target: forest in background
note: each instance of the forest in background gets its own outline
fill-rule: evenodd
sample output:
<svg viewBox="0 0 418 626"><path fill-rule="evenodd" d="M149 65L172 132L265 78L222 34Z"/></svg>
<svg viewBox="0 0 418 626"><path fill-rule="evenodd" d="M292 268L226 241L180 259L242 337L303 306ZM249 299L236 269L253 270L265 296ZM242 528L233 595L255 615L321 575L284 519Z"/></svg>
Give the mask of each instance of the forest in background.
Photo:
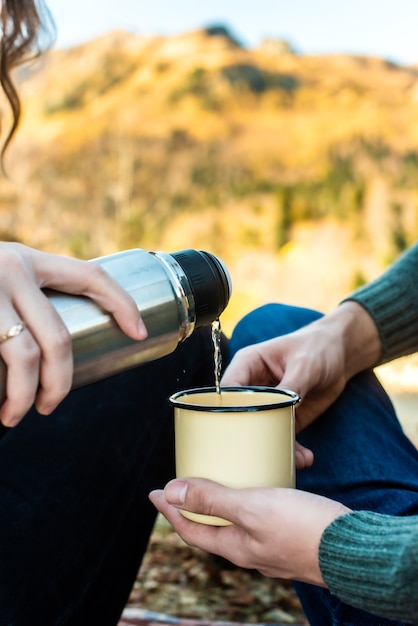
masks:
<svg viewBox="0 0 418 626"><path fill-rule="evenodd" d="M395 257L418 239L418 67L400 67L383 59L339 55L315 56L295 54L286 42L266 39L257 49L246 49L221 25L169 37L143 37L117 31L72 49L52 50L17 74L24 112L23 123L6 157L7 178L0 179L1 240L17 240L48 251L90 258L133 247L170 252L188 247L210 251L222 258L231 272L234 293L222 323L228 332L243 313L272 299L329 310L348 292L379 274Z"/></svg>

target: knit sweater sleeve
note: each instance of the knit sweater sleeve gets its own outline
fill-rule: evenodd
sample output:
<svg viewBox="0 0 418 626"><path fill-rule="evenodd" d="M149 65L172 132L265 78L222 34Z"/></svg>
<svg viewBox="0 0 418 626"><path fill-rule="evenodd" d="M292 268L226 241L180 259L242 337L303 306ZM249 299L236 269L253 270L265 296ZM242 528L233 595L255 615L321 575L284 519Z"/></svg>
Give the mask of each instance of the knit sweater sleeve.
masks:
<svg viewBox="0 0 418 626"><path fill-rule="evenodd" d="M331 592L344 602L361 609L390 619L399 620L412 624L418 624L418 516L398 517L363 511L355 511L339 517L327 527L322 536L319 554L319 562L322 575Z"/></svg>
<svg viewBox="0 0 418 626"><path fill-rule="evenodd" d="M354 300L364 307L373 318L378 330L382 345L382 355L380 363L386 362L418 351L418 244L416 244L407 251L384 273L377 279L351 294L346 300Z"/></svg>

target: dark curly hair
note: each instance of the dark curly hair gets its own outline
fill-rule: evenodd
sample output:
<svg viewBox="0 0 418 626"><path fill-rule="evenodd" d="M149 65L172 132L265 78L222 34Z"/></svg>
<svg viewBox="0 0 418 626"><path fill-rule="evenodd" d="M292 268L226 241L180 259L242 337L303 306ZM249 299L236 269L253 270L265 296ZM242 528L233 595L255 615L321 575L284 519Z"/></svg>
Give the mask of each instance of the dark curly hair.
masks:
<svg viewBox="0 0 418 626"><path fill-rule="evenodd" d="M39 55L53 43L55 36L55 26L49 10L42 0L3 0L0 17L2 30L0 45L0 84L10 105L12 114L12 121L11 126L2 146L0 153L2 161L6 149L10 142L18 126L21 113L21 106L18 94L11 75L14 68Z"/></svg>

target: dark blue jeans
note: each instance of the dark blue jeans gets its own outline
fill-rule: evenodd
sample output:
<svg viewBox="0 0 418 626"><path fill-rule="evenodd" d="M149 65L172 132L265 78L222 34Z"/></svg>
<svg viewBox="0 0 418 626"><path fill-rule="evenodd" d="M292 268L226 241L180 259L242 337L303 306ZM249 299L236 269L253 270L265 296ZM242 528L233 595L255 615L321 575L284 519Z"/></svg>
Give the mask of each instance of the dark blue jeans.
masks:
<svg viewBox="0 0 418 626"><path fill-rule="evenodd" d="M391 402L373 373L367 372L359 375L350 381L340 398L318 419L298 436L299 441L315 453L315 461L312 468L298 472L298 488L327 496L341 502L354 509L368 510L395 515L405 515L418 514L418 451L405 436L397 419ZM249 314L237 325L230 342L231 355L243 346L255 343L290 332L320 317L319 313L309 310L284 306L278 304L263 307ZM387 626L401 623L377 617L342 603L326 590L297 582L295 586L311 626Z"/></svg>

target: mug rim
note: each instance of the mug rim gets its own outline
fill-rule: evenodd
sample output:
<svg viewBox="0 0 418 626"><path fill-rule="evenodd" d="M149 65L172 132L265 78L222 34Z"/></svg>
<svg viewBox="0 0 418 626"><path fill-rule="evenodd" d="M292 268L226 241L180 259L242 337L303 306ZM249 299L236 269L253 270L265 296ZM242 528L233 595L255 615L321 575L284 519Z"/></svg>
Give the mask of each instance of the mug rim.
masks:
<svg viewBox="0 0 418 626"><path fill-rule="evenodd" d="M265 404L244 406L242 405L220 406L213 406L181 401L181 397L202 394L216 393L216 386L202 387L188 389L177 392L173 394L169 397L169 403L173 406L179 408L187 408L192 410L210 412L250 412L271 410L272 409L293 406L299 403L301 399L297 393L287 389L264 386L231 386L221 387L221 392L224 391L252 394L263 393L269 393L273 395L287 396L288 400L269 403Z"/></svg>

